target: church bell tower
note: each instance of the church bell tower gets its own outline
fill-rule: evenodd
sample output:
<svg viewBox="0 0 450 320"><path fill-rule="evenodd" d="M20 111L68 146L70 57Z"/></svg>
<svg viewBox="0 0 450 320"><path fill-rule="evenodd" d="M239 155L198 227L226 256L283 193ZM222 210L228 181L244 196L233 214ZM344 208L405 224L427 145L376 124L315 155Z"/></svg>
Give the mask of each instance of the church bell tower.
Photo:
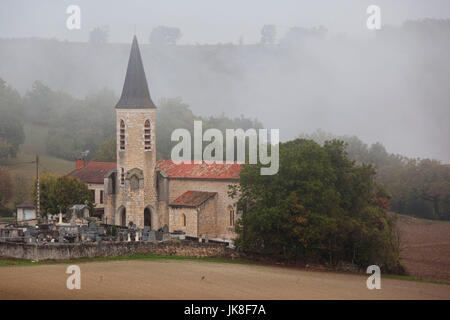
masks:
<svg viewBox="0 0 450 320"><path fill-rule="evenodd" d="M158 225L156 211L155 167L156 163L155 124L155 112L156 108L150 96L141 56L136 36L134 36L131 48L122 94L116 106L117 150L117 197L115 219L115 224L127 226L131 221L139 227L149 226L153 229Z"/></svg>

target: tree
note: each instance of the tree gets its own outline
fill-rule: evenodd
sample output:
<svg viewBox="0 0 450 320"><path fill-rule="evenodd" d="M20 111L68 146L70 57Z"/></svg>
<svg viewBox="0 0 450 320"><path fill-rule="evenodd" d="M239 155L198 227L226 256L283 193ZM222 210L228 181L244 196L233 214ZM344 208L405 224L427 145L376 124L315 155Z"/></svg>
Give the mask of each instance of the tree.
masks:
<svg viewBox="0 0 450 320"><path fill-rule="evenodd" d="M14 189L13 194L14 204L16 205L21 203L30 199L32 194L32 188L31 183L32 183L26 174L15 173L13 177L13 183Z"/></svg>
<svg viewBox="0 0 450 320"><path fill-rule="evenodd" d="M261 43L264 44L274 44L276 39L276 26L274 25L264 25L262 29L261 30Z"/></svg>
<svg viewBox="0 0 450 320"><path fill-rule="evenodd" d="M435 160L424 159L417 164L416 171L416 178L414 190L419 198L431 202L433 209L433 216L437 219L442 219L444 214L441 209L442 202L450 202L450 167L442 165L439 161Z"/></svg>
<svg viewBox="0 0 450 320"><path fill-rule="evenodd" d="M116 160L116 147L117 145L116 138L112 138L107 140L99 146L99 149L93 158L93 161L98 161L115 162Z"/></svg>
<svg viewBox="0 0 450 320"><path fill-rule="evenodd" d="M0 207L4 207L11 198L13 194L13 186L11 178L7 170L1 167L0 168Z"/></svg>
<svg viewBox="0 0 450 320"><path fill-rule="evenodd" d="M335 140L326 142L323 147L310 140L299 139L280 144L280 169L277 175L269 176L260 175L260 165L245 165L240 174L239 185L230 189L230 196L238 198L238 209L242 211L242 218L238 220L236 228L238 236L235 242L240 249L249 252L305 261L326 262L333 265L342 261L355 263L361 266L376 264L387 270L396 271L400 270L398 252L396 244L394 220L387 215L383 205L377 198L384 196L375 182L375 171L371 165L358 166L346 157L344 142Z"/></svg>
<svg viewBox="0 0 450 320"><path fill-rule="evenodd" d="M116 98L113 92L107 89L103 89L97 93L88 95L84 100L77 100L70 96L60 96L56 101L60 101L61 109L58 113L58 118L50 118L50 124L49 135L47 141L47 150L51 155L65 159L72 160L79 156L82 151L89 150L91 155L95 155L100 144L110 138L115 136L115 124L114 106Z"/></svg>
<svg viewBox="0 0 450 320"><path fill-rule="evenodd" d="M158 45L175 45L182 35L180 29L175 27L159 26L152 30L149 40L151 44Z"/></svg>
<svg viewBox="0 0 450 320"><path fill-rule="evenodd" d="M177 142L170 143L172 131L178 128L187 128L193 137L193 124L194 120L202 120L204 130L211 128L216 128L220 130L225 134L225 129L232 129L241 128L245 130L252 128L258 129L262 128L262 124L256 119L252 120L244 117L236 118L232 119L227 117L223 114L217 117L200 117L195 115L187 104L183 102L181 98L174 98L170 99L163 99L156 111L156 132L157 158L170 158L172 148ZM204 142L204 146L209 143Z"/></svg>
<svg viewBox="0 0 450 320"><path fill-rule="evenodd" d="M101 27L97 26L90 31L89 40L90 43L95 44L104 44L108 42L109 34L109 28L110 27L106 26Z"/></svg>
<svg viewBox="0 0 450 320"><path fill-rule="evenodd" d="M9 158L9 157L11 153L11 145L7 143L5 139L1 138L0 139L0 163L2 163Z"/></svg>
<svg viewBox="0 0 450 320"><path fill-rule="evenodd" d="M0 79L0 155L0 161L4 160L9 157L15 158L21 144L23 144L25 137L23 129L23 107L22 100L18 92L7 85L4 80Z"/></svg>
<svg viewBox="0 0 450 320"><path fill-rule="evenodd" d="M290 28L286 34L284 39L283 40L284 42L293 43L298 43L304 41L302 40L311 39L324 39L328 31L325 27L321 26L317 27L310 28L298 27L294 27Z"/></svg>
<svg viewBox="0 0 450 320"><path fill-rule="evenodd" d="M87 204L90 208L92 213L94 206L91 197L91 193L86 184L77 179L66 176L59 176L49 173L43 173L40 178L40 203L41 211L44 215L48 213L53 214L59 213L59 207L62 213L66 213L69 207L76 204ZM35 204L37 200L36 191L36 184L35 182L33 192L34 200Z"/></svg>

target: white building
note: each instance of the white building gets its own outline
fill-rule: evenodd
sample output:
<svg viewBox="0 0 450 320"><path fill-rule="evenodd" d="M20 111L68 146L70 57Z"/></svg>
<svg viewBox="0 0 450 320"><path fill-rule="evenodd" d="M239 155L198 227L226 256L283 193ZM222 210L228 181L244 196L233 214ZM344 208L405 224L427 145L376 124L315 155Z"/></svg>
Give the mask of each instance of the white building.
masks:
<svg viewBox="0 0 450 320"><path fill-rule="evenodd" d="M16 206L17 212L17 221L22 221L35 220L36 218L36 211L33 203L30 199L29 201L25 201L25 202Z"/></svg>

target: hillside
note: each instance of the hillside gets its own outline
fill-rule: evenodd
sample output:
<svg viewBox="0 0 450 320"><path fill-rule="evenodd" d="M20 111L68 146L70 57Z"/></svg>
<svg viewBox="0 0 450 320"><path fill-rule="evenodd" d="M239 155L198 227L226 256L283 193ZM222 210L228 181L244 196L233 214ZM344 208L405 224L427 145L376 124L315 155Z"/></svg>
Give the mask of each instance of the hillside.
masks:
<svg viewBox="0 0 450 320"><path fill-rule="evenodd" d="M396 31L387 29L374 39L358 39L330 34L324 38L305 37L291 43L282 43L275 45L236 45L230 44L157 46L148 44L146 39L139 39L142 57L152 97L156 105L162 98L182 97L196 115L203 116L224 114L230 117L256 117L269 128L279 128L281 140L292 139L302 132L311 132L319 128L332 132L356 135L369 142L384 141L390 151L412 157L430 157L446 161L450 160L448 114L448 84L446 71L449 66L448 51L449 41L430 31L424 37L404 27ZM88 94L108 87L118 97L122 88L131 43L90 44L44 39L0 39L0 76L22 94L29 90L36 79L53 89L63 91L82 99ZM380 130L381 123L387 130ZM426 117L414 116L426 113ZM441 67L429 68L430 64Z"/></svg>
<svg viewBox="0 0 450 320"><path fill-rule="evenodd" d="M36 153L40 153L40 168L41 172L50 172L58 174L65 174L74 169L74 162L54 157L46 154L46 147L47 129L46 128L30 124L26 124L24 127L26 137L25 142L22 146L16 158L8 159L2 166L7 168L15 185L15 188L19 191L13 199L9 202L7 207L14 210L15 203L23 201L30 197L31 187L36 175L36 166L35 161L36 157Z"/></svg>

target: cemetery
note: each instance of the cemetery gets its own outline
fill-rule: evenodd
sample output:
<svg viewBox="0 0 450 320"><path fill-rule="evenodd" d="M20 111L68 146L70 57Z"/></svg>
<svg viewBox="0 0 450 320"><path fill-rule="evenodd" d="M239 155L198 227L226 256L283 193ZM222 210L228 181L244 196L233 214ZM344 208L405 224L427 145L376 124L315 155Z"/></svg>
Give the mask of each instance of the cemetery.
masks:
<svg viewBox="0 0 450 320"><path fill-rule="evenodd" d="M40 220L34 225L30 225L26 222L13 222L0 228L0 257L7 257L34 260L67 260L79 258L109 257L142 253L147 253L201 257L222 257L229 256L234 250L229 249L229 244L224 242L220 243L208 239L208 234L203 238L195 238L186 236L184 232L178 231L170 233L167 224L157 230L153 230L148 226L139 229L131 220L127 226L108 225L93 217L90 217L84 205L72 206L63 219L62 213L44 220Z"/></svg>

